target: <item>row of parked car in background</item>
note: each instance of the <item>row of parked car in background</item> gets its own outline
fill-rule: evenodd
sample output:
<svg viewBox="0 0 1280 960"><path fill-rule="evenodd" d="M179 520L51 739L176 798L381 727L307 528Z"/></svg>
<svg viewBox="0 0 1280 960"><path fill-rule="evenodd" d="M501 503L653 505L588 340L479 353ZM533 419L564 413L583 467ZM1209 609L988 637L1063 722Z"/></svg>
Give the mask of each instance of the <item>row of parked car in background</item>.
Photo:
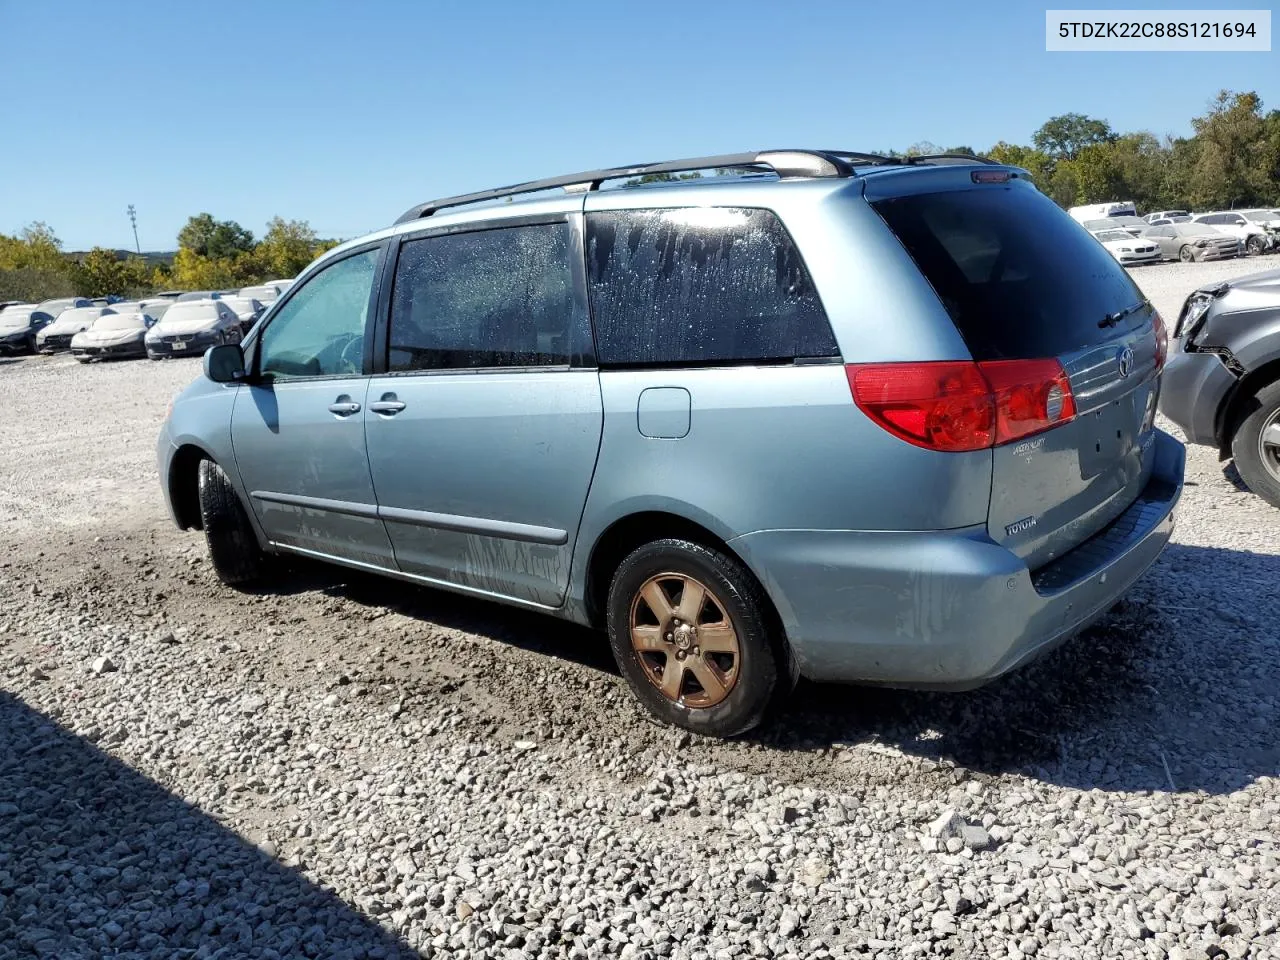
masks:
<svg viewBox="0 0 1280 960"><path fill-rule="evenodd" d="M0 304L0 354L69 352L78 360L141 358L162 359L166 357L201 354L211 346L223 343L238 343L270 305L292 285L292 279L281 279L236 290L166 291L144 299L125 301L118 297L50 299L37 304L13 302Z"/></svg>
<svg viewBox="0 0 1280 960"><path fill-rule="evenodd" d="M1157 211L1140 218L1132 201L1117 202L1073 207L1068 212L1090 232L1121 263L1127 265L1175 260L1186 262L1214 260L1280 251L1280 209L1263 208L1195 213L1184 210Z"/></svg>

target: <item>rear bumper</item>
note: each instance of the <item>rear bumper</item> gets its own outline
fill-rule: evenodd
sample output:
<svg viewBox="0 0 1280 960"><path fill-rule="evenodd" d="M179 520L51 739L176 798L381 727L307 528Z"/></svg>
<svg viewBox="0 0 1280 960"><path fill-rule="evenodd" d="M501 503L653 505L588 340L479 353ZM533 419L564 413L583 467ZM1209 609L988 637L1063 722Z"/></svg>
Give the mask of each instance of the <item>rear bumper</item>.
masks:
<svg viewBox="0 0 1280 960"><path fill-rule="evenodd" d="M1171 353L1169 361L1163 372L1159 406L1160 411L1183 430L1189 443L1218 446L1217 427L1218 413L1237 380L1217 355L1208 353L1187 353L1177 350Z"/></svg>
<svg viewBox="0 0 1280 960"><path fill-rule="evenodd" d="M1051 649L1102 615L1152 564L1171 537L1174 509L1182 490L1185 450L1173 437L1156 430L1152 479L1134 503L1106 529L1048 566L1032 573L1017 556L987 538L985 527L951 531L908 533L841 531L762 531L737 538L731 542L761 579L779 611L801 674L816 681L865 682L907 687L966 689L981 685Z"/></svg>

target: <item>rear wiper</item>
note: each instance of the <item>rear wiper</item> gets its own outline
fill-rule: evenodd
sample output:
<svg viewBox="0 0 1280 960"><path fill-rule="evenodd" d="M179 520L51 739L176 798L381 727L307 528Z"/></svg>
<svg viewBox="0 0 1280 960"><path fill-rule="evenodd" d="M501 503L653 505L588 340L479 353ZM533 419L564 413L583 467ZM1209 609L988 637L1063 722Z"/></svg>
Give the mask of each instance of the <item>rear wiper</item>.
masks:
<svg viewBox="0 0 1280 960"><path fill-rule="evenodd" d="M1097 324L1099 328L1107 328L1115 326L1122 320L1133 313L1144 308L1148 305L1146 301L1141 301L1114 313L1108 314L1101 320Z"/></svg>

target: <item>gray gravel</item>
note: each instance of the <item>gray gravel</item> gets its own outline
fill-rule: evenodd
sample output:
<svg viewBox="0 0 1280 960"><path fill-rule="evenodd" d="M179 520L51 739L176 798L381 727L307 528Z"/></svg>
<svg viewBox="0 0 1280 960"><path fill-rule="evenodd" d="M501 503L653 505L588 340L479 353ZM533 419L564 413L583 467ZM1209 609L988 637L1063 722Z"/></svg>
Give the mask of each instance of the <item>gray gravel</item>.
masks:
<svg viewBox="0 0 1280 960"><path fill-rule="evenodd" d="M780 722L750 740L716 743L647 723L613 670L602 638L545 618L316 566L285 568L274 592L238 595L215 584L199 537L172 530L160 512L151 444L170 395L198 369L194 361L91 366L44 358L0 365L0 541L0 933L0 957L663 957L705 960L746 957L1280 957L1280 595L1280 514L1239 488L1211 451L1193 447L1175 544L1110 618L1044 661L978 692L951 696L804 685ZM1133 274L1169 319L1189 289L1216 276L1270 265L1155 266Z"/></svg>

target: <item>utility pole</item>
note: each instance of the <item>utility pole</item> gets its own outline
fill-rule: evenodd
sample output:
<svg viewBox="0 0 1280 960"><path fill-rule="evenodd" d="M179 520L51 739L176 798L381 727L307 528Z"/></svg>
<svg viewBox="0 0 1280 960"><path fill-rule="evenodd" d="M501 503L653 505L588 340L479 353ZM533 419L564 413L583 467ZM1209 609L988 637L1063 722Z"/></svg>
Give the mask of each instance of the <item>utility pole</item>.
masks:
<svg viewBox="0 0 1280 960"><path fill-rule="evenodd" d="M136 212L134 204L129 204L127 208L127 214L131 222L132 227L135 240L135 247L139 256L141 252L136 227Z"/></svg>

